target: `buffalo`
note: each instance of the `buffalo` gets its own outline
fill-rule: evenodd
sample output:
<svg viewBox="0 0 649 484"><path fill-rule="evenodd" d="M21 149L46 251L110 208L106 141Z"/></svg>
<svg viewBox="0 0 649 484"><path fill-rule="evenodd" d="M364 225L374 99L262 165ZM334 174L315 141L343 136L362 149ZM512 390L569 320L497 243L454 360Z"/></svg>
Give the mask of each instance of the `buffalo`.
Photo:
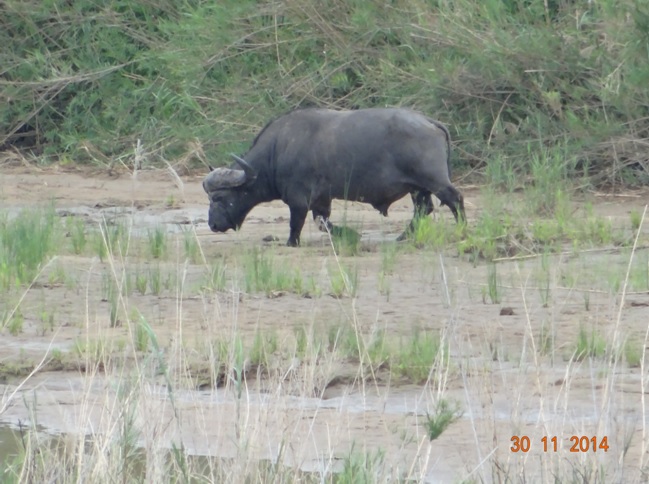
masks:
<svg viewBox="0 0 649 484"><path fill-rule="evenodd" d="M240 228L251 209L261 203L281 199L290 208L290 234L286 245L298 247L302 229L309 209L324 231L334 228L329 220L332 198L369 203L386 217L390 205L408 193L412 196L415 212L409 228L413 226L416 217L433 212L431 194L435 194L442 204L449 207L457 222L465 219L463 196L450 182L450 135L444 125L417 112L401 108L375 108L345 111L316 108L293 110L268 123L255 138L249 151L242 157L234 155L235 163L230 167L215 168L203 179L203 187L210 200L208 223L211 231L220 232ZM408 228L400 238L407 236Z"/></svg>

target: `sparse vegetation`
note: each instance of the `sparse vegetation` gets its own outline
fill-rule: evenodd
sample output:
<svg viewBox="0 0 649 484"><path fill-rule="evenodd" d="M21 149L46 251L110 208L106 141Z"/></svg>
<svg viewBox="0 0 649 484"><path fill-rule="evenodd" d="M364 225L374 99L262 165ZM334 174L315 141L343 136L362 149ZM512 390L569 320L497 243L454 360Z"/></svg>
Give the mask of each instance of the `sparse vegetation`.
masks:
<svg viewBox="0 0 649 484"><path fill-rule="evenodd" d="M191 263L199 263L202 257L202 253L196 238L196 234L194 228L183 229L183 244L184 248L185 256Z"/></svg>
<svg viewBox="0 0 649 484"><path fill-rule="evenodd" d="M586 358L601 358L605 356L607 349L607 340L602 336L600 332L595 329L588 330L584 326L580 326L575 351L575 357L579 360Z"/></svg>
<svg viewBox="0 0 649 484"><path fill-rule="evenodd" d="M419 331L415 331L409 340L401 345L397 354L393 359L392 367L397 375L417 383L425 383L435 372L434 365L438 365L443 366L448 364L448 349L437 334Z"/></svg>
<svg viewBox="0 0 649 484"><path fill-rule="evenodd" d="M249 358L251 366L270 368L271 364L271 357L273 357L278 350L278 338L275 333L263 334L259 330L255 334Z"/></svg>
<svg viewBox="0 0 649 484"><path fill-rule="evenodd" d="M641 345L636 342L629 340L627 340L624 345L624 358L626 362L629 366L634 368L641 367L643 356Z"/></svg>
<svg viewBox="0 0 649 484"><path fill-rule="evenodd" d="M161 269L159 265L153 265L148 267L148 284L149 290L153 295L158 296L162 293L162 276Z"/></svg>
<svg viewBox="0 0 649 484"><path fill-rule="evenodd" d="M340 256L352 256L357 255L360 249L360 244L361 238L360 231L350 227L344 223L342 226L334 226L331 232L331 236L334 249Z"/></svg>
<svg viewBox="0 0 649 484"><path fill-rule="evenodd" d="M341 265L329 270L330 293L333 297L340 298L346 296L354 298L357 295L359 280L357 267L348 267L345 265Z"/></svg>
<svg viewBox="0 0 649 484"><path fill-rule="evenodd" d="M80 255L79 254L83 253L87 243L86 230L86 224L82 218L78 217L68 217L66 220L66 226L74 254Z"/></svg>
<svg viewBox="0 0 649 484"><path fill-rule="evenodd" d="M130 232L121 220L116 215L115 219L107 219L104 216L100 222L98 230L94 233L94 243L96 254L102 263L108 256L124 257L128 255Z"/></svg>
<svg viewBox="0 0 649 484"><path fill-rule="evenodd" d="M546 252L540 257L540 267L539 274L537 277L537 281L541 301L544 307L548 307L550 303L552 282L551 280L550 265L550 261Z"/></svg>
<svg viewBox="0 0 649 484"><path fill-rule="evenodd" d="M649 182L645 152L649 125L648 6L634 0L577 2L424 1L396 2L325 0L316 6L307 0L214 2L35 1L6 0L0 9L0 38L3 42L0 123L0 172L19 158L21 167L92 165L92 171L142 181L148 171L162 166L179 189L159 195L152 204L131 190L87 204L93 215L59 217L53 207L28 207L0 182L0 379L0 421L34 423L19 429L16 443L0 464L2 482L421 482L439 477L459 482L521 481L640 482L646 477L648 438L636 416L647 414L645 399L647 380L637 377L646 365L646 293L649 288L649 253L642 187ZM314 105L345 109L396 105L418 109L448 124L453 138L452 173L467 189L468 225L455 225L445 206L416 221L408 243L381 243L360 233L377 230L376 219L353 219L347 209L325 245L307 242L298 250L256 243L253 223L251 239L203 237L201 224L175 232L170 225L134 222L143 205L156 213L185 206L198 183L192 168L225 164L230 152L242 153L266 121L289 109ZM566 453L565 439L578 431L590 446L606 437L612 451ZM73 433L52 440L40 430L53 410ZM598 191L636 187L640 197L617 197L602 210ZM533 447L527 460L508 448L514 435L529 435ZM542 448L539 432L565 440L561 455ZM72 383L55 386L56 374L38 375L63 370ZM394 218L377 226L394 228Z"/></svg>
<svg viewBox="0 0 649 484"><path fill-rule="evenodd" d="M391 274L394 272L398 256L398 247L396 243L386 243L381 245L380 251L381 255L381 272L387 274Z"/></svg>
<svg viewBox="0 0 649 484"><path fill-rule="evenodd" d="M149 324L142 314L137 312L131 316L131 321L135 322L134 346L137 351L141 352L145 352L149 349L150 339L149 337L152 332L152 330Z"/></svg>
<svg viewBox="0 0 649 484"><path fill-rule="evenodd" d="M303 294L305 288L301 271L296 267L287 268L286 266L276 263L272 252L268 250L253 248L244 255L243 262L243 268L244 286L247 292L264 292L266 295L271 296L283 291L292 292L299 294Z"/></svg>
<svg viewBox="0 0 649 484"><path fill-rule="evenodd" d="M366 296L357 290L363 281L377 277L375 271L365 269L364 258L371 258L378 273L391 278L390 297L403 304L403 279L422 278L428 286L431 280L421 250L451 252L453 244L460 243L454 225L441 222L441 230L452 229L454 236L421 248L392 243L344 257L320 247L304 248L298 253L275 248L236 247L203 263L198 239L185 233L156 235L155 230L134 235L127 220L116 220L100 227L105 257L92 271L93 276L69 277L77 270L68 263L55 262L34 280L47 282L47 289L77 292L81 281L88 285L90 314L71 351L55 350L47 368L82 368L91 379L100 374L121 376L127 367L132 373L126 386L119 386L116 399L138 399L153 377L163 382L173 404L178 390L229 388L241 408L248 408L247 398L258 390L272 400L288 393L320 398L341 382L350 388L381 387L387 380L393 388L413 384L438 394L421 424L427 440L438 441L453 422L460 426L463 403L444 397L447 381L462 375L464 343L447 337L446 312L425 313L425 330L403 319L381 328L360 316ZM624 285L624 265L630 250L620 246L593 259L574 246L566 259L556 252L565 249L567 233L595 215L589 207L583 220L562 214L545 224L533 218L530 241L532 260L526 263L473 259L473 272L485 274L487 284L456 272L452 258L446 257L443 282L435 275L432 289L421 287L422 300L439 298L439 308L455 312L459 286L474 283L484 289L483 300L493 303L519 298L522 289L531 307L547 310L534 349L540 359L550 356L553 365L562 364L553 356L562 351L567 361L589 359L603 377L608 375L606 353L615 350L598 330L582 324L571 354L565 353L564 327L554 319L553 307L562 307L574 292L577 303L587 294L586 309L592 309L592 300L617 296ZM2 318L4 336L10 338L35 331L42 336L56 334L60 324L70 324L69 310L51 305L41 294L36 313L20 300L20 291L31 282L11 286ZM329 317L313 316L313 321L283 331L282 326L295 324L289 316L278 325L265 326L264 305L277 295L316 296L326 286L342 311L333 322ZM335 480L405 476L389 471L392 460L377 446L366 450L346 449ZM131 456L114 469L103 468L102 475L139 475L142 456L150 452L136 444L146 432L130 414L115 418L122 423L112 445ZM224 460L215 458L208 467L200 466L193 457L177 452L163 472L181 475L191 472L213 476L232 468ZM636 252L628 277L628 288L643 290L646 286L646 248ZM237 308L250 302L262 308L255 332L238 326ZM493 247L512 241L525 243L525 227L502 209L501 216L510 221L502 230L505 237ZM493 358L482 365L508 365L516 354L501 338L492 347ZM37 444L4 466L7 473L18 472L38 451L41 459L51 458ZM642 364L642 346L628 341L618 346L626 364L632 368ZM30 374L36 363L29 361L0 366L0 378ZM585 233L579 245L609 247L596 230ZM198 303L203 315L199 337L183 328L195 316ZM65 257L78 252L73 244L53 246L48 257ZM290 472L287 468L260 465L254 468L270 477ZM71 222L52 219L52 236L70 230ZM303 262L313 257L320 257L320 277ZM409 430L397 433L404 449L413 440ZM497 230L496 218L485 217L484 231ZM386 294L385 281L382 286L368 285L363 291ZM32 476L47 475L46 467L31 467ZM161 344L157 333L171 331L172 338ZM308 302L326 308L332 297ZM217 326L218 339L202 341ZM422 266L422 271L404 272L404 267ZM166 301L173 300L174 311L167 314ZM94 455L90 449L83 457L91 462ZM526 353L520 361L535 361ZM462 311L457 317L467 325ZM529 312L535 325L537 313ZM449 301L445 291L455 294ZM526 275L521 283L519 271ZM381 312L376 321L383 323Z"/></svg>
<svg viewBox="0 0 649 484"><path fill-rule="evenodd" d="M207 273L206 287L212 290L221 291L225 288L226 282L226 267L221 261L217 261L207 268L208 275Z"/></svg>
<svg viewBox="0 0 649 484"><path fill-rule="evenodd" d="M436 440L448 427L450 425L461 417L463 413L460 409L458 402L450 403L446 400L443 399L438 402L432 415L427 413L427 424L428 436L431 441Z"/></svg>
<svg viewBox="0 0 649 484"><path fill-rule="evenodd" d="M414 246L418 248L437 249L442 249L447 247L449 243L461 240L464 226L451 223L441 220L436 221L427 215L426 217L417 217L412 230L409 235L410 239Z"/></svg>
<svg viewBox="0 0 649 484"><path fill-rule="evenodd" d="M350 484L354 483L361 484L367 484L379 481L384 471L383 467L384 465L385 452L380 449L373 451L357 451L353 443L349 453L343 460L343 468L339 475L335 477L335 482L341 484Z"/></svg>
<svg viewBox="0 0 649 484"><path fill-rule="evenodd" d="M635 291L645 291L649 290L649 250L645 249L637 252L634 262L631 269L629 280L630 287Z"/></svg>
<svg viewBox="0 0 649 484"><path fill-rule="evenodd" d="M640 228L640 224L642 219L642 214L637 210L632 210L630 213L630 217L631 229L634 233L635 232Z"/></svg>
<svg viewBox="0 0 649 484"><path fill-rule="evenodd" d="M134 274L134 286L136 290L139 294L143 296L146 294L148 285L148 280L147 276L144 271L143 271L139 267Z"/></svg>
<svg viewBox="0 0 649 484"><path fill-rule="evenodd" d="M154 259L162 259L166 254L167 248L166 231L162 227L158 226L153 229L148 231L149 250L151 255Z"/></svg>
<svg viewBox="0 0 649 484"><path fill-rule="evenodd" d="M500 293L499 282L496 264L492 263L487 266L487 294L492 304L499 304L501 299Z"/></svg>
<svg viewBox="0 0 649 484"><path fill-rule="evenodd" d="M24 317L19 307L16 310L9 314L5 315L6 320L3 323L3 327L6 328L11 335L15 336L19 334L23 331L24 323Z"/></svg>
<svg viewBox="0 0 649 484"><path fill-rule="evenodd" d="M57 234L57 218L52 207L44 210L23 210L14 217L10 218L5 214L0 214L0 290L5 291L12 288L31 283L53 252L55 247Z"/></svg>
<svg viewBox="0 0 649 484"><path fill-rule="evenodd" d="M539 353L542 355L548 355L553 356L555 347L554 335L550 326L547 322L544 322L541 327L539 337L538 345Z"/></svg>
<svg viewBox="0 0 649 484"><path fill-rule="evenodd" d="M359 333L357 329L352 327L343 327L331 326L328 335L329 348L336 351L340 356L351 361L358 362L370 368L375 372L383 368L389 368L394 357L396 349L390 346L384 331L377 331L368 335Z"/></svg>
<svg viewBox="0 0 649 484"><path fill-rule="evenodd" d="M59 261L53 265L48 275L48 283L51 285L57 285L64 284L67 279L67 275L65 269Z"/></svg>
<svg viewBox="0 0 649 484"><path fill-rule="evenodd" d="M202 247L189 248L187 232L174 235L149 231L139 237L132 234L128 220L116 219L100 226L104 260L96 273L101 276L96 286L105 313L98 317L108 331L127 330L130 337L112 337L107 333L79 339L70 355L60 354L51 363L67 369L71 361L95 372L120 367L125 358L151 358L140 363L145 369L151 364L168 379L169 385L212 386L231 384L240 397L252 378L267 379L312 372L308 365L326 361L358 366L358 374L379 381L387 377L398 384L441 385L449 372L456 372L448 343L435 331L416 331L410 336L396 335L394 330L362 329L355 311L355 302L364 300L357 290L362 280L376 275L359 271L364 257L376 257L376 271L395 278L397 292L405 275L397 261L421 258L420 250L407 245L384 244L375 252L356 251L352 258L324 252L321 263L333 296L344 298L337 303L352 309L348 320L335 331L299 330L293 333L293 342L276 333L257 330L250 339L237 332L205 354L206 365L189 365L186 373L171 376L166 370L170 363L161 349L149 320L165 321L168 317L148 311L147 315L133 309L133 297L144 298L175 295L179 307L186 303L178 291L186 287L209 302L243 289L253 297L257 292L273 297L285 292L313 296L321 291L315 272L309 272L300 259L275 248L258 249L243 247L210 259L211 265L205 266L190 253L202 254ZM526 284L536 287L533 296L529 290L526 296L548 310L573 291L584 300L584 310L591 310L591 297L616 297L625 283L624 261L629 258L629 248L613 247L611 254L601 253L602 264L580 255L580 246L607 246L613 238L600 235L616 233L610 221L598 223L592 207L586 206L582 218L555 211L553 219L535 218L530 225L532 262L517 268L527 273ZM19 291L32 283L27 281L9 287L11 297L3 296L9 308L2 313L2 328L7 337L28 333L35 320L38 334L51 334L69 317L41 301L35 314L21 300ZM505 288L517 283L506 260L487 262L474 258L475 269L486 274L483 298L497 304L506 290L507 298L516 297L516 292ZM615 350L598 331L581 326L572 357L578 361L588 358L604 362L606 353ZM73 292L83 278L69 277L75 269L57 260L32 281L38 286L40 280L53 290L64 282ZM544 320L536 347L539 356L553 356L559 348L566 348L556 322L549 317ZM647 286L647 250L637 249L628 274L628 289L644 290ZM438 438L445 425L459 416L458 407L441 406L426 420L430 439ZM500 217L510 221L504 228L505 240L515 231L517 244L525 243L525 227L507 212L504 202L494 199L493 204L502 208ZM628 341L623 347L623 359L631 368L641 364L642 353ZM49 224L53 240L76 225L52 215ZM572 245L568 265L558 253L570 233L580 234L580 244ZM48 257L61 257L78 252L75 244L53 245ZM320 395L334 376L323 374L307 393ZM456 293L457 276L444 275L444 290ZM512 361L497 355L511 353L499 341L494 362ZM8 367L5 374L23 374L34 365ZM496 218L484 217L483 230L497 230ZM435 250L450 251L453 238L434 246ZM41 225L35 224L24 230L24 238L32 237L30 229L40 233ZM188 270L195 282L185 285L181 273ZM456 307L446 298L443 307ZM208 310L205 327L212 324ZM174 247L179 254L167 257Z"/></svg>

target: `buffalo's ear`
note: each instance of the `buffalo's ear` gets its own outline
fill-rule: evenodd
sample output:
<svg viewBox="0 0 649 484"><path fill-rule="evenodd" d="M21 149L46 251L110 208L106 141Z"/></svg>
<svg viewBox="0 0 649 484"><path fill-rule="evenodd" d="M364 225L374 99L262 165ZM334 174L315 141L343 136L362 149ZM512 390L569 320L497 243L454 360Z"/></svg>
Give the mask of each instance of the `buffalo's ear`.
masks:
<svg viewBox="0 0 649 484"><path fill-rule="evenodd" d="M246 175L246 183L254 182L257 177L257 171L253 168L242 158L232 153L231 155L237 163L241 166L243 170Z"/></svg>

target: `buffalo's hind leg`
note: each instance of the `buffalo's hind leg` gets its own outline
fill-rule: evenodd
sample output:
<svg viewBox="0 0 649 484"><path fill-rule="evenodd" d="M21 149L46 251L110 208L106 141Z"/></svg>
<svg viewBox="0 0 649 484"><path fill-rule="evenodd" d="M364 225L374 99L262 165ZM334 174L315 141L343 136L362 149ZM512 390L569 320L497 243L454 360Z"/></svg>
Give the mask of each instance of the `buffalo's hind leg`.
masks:
<svg viewBox="0 0 649 484"><path fill-rule="evenodd" d="M432 200L431 192L423 190L411 192L411 197L413 202L414 208L413 218L406 229L397 239L397 241L402 241L407 239L410 234L414 231L416 222L420 218L427 216L434 211L434 206Z"/></svg>

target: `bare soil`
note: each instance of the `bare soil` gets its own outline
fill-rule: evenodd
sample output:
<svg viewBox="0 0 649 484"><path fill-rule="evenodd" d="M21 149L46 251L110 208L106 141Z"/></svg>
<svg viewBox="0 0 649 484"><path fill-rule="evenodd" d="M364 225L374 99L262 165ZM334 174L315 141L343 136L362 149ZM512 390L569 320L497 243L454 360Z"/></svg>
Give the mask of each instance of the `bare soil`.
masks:
<svg viewBox="0 0 649 484"><path fill-rule="evenodd" d="M131 220L135 233L146 237L146 229L161 225L174 234L193 225L208 262L254 246L274 246L274 257L311 275L324 289L322 294L305 297L289 293L249 295L236 286L216 293L200 290L204 267L170 256L162 265L185 281L183 293L130 294L124 313L137 309L151 323L164 353L185 352L185 358L200 367L206 343L239 335L250 344L256 332L274 332L284 353L289 355L299 327L327 334L328 328L354 325L365 335L384 330L392 342L406 341L417 331L444 331L452 357L447 379L429 384L406 382L383 370L360 369L358 362L320 361L314 374L306 361L278 362L276 371L248 375L243 408L231 385L215 388L207 384L177 392L174 400L181 417L176 421L165 385L149 385L138 418L158 423L142 435L143 445L162 431L169 443L181 441L192 454L232 457L241 455L241 434L252 436L246 450L253 458L276 459L283 445L283 462L306 469L322 470L322 462L339 463L353 447L369 452L382 449L393 468L424 481L451 482L474 478L496 479L497 472L549 481L554 471L604 465L612 482L641 482L647 457L646 373L621 361L614 365L604 359L573 359L580 328L599 332L607 343L628 340L644 351L649 320L649 292L612 286L605 274L624 275L631 251L615 249L548 257L550 279L546 286L540 279L540 257L498 264L502 300L495 305L486 297L487 263L473 264L452 250L441 253L418 249L400 251L386 291L379 283L383 242L394 240L411 218L412 206L407 198L394 204L387 219L367 205L335 203L332 222L346 221L362 232L362 252L339 260L359 273L357 297L334 298L328 294L330 268L337 264L328 239L310 219L305 226L301 249L283 247L288 234L288 208L279 201L254 208L239 233L212 234L205 225L208 201L197 175L178 178L163 170L111 175L98 171L0 166L0 208L11 213L53 202L60 216L80 215L95 227L103 217ZM9 366L38 360L53 349L70 352L80 341L132 341L131 325L110 326L110 307L102 292L102 276L113 269L91 253L59 256L26 294L21 308L25 321L22 333L13 337L5 330L0 337L0 363ZM9 379L0 394L18 391L0 421L13 424L38 416L38 423L51 433L84 433L101 429L102 416L115 394L115 384L100 371L92 380L94 400L87 402L88 368L74 371L62 365L62 371L41 371L19 388ZM593 195L594 211L621 227L629 224L629 212L642 210L649 197L646 192ZM440 396L459 402L464 415L432 443L426 437L426 416L433 411ZM608 439L609 452L570 452L572 435ZM479 215L481 207L479 190L464 186L469 223ZM77 284L49 283L47 276L59 263ZM529 435L533 446L528 454L510 451L514 435ZM557 452L544 452L540 438L557 436L561 445ZM46 327L40 317L45 309L55 314L53 328ZM543 334L551 333L551 350L542 352ZM448 209L436 210L435 218L451 219ZM636 251L636 261L646 257L647 249ZM640 243L648 242L646 225ZM267 235L279 241L262 242Z"/></svg>

